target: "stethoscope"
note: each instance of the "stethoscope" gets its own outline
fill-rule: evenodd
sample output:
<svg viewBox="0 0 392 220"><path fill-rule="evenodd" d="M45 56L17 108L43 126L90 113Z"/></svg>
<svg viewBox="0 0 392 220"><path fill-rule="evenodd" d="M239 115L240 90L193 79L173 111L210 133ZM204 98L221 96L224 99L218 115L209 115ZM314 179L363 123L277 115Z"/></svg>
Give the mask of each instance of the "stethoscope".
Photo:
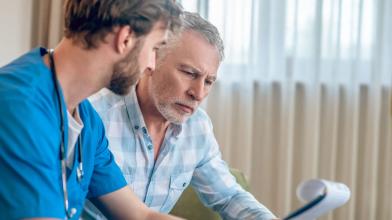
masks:
<svg viewBox="0 0 392 220"><path fill-rule="evenodd" d="M66 219L71 218L76 214L77 210L74 208L69 209L69 204L67 188L67 184L66 161L67 157L66 155L64 143L65 143L64 136L65 136L64 127L65 126L64 121L64 117L63 106L61 97L59 89L59 84L56 72L54 59L53 55L54 51L53 49L49 49L48 51L50 63L50 68L52 73L54 86L56 91L58 103L59 103L60 113L61 118L60 123L61 136L60 151L61 172L62 180L62 184L64 200L64 206L66 215ZM81 133L78 137L78 154L79 152L78 158L77 177L79 184L82 180L84 175L83 169L82 144L82 137Z"/></svg>

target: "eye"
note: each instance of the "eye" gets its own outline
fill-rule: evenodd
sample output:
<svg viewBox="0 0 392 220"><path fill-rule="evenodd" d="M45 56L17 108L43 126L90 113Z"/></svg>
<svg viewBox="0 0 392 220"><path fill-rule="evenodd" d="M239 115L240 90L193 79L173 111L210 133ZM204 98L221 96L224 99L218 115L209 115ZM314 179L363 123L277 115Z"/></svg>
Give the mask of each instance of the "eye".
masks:
<svg viewBox="0 0 392 220"><path fill-rule="evenodd" d="M196 73L184 70L182 70L180 71L187 75L193 78L196 78L197 76L197 74Z"/></svg>
<svg viewBox="0 0 392 220"><path fill-rule="evenodd" d="M154 45L153 50L154 51L156 52L162 49L166 44L166 42L164 41L159 43L158 43Z"/></svg>
<svg viewBox="0 0 392 220"><path fill-rule="evenodd" d="M212 80L205 80L205 84L210 86L211 85L215 82Z"/></svg>

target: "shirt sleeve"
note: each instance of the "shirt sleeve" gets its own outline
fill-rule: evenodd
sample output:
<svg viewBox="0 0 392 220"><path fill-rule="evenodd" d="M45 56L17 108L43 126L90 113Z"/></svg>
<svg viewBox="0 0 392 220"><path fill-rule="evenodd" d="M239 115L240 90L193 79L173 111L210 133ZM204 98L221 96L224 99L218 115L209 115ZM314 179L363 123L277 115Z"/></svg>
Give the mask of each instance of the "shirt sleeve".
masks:
<svg viewBox="0 0 392 220"><path fill-rule="evenodd" d="M218 145L214 136L212 130L207 135L208 150L205 157L196 168L191 183L192 185L205 205L220 213L223 219L256 219L261 220L274 219L276 218L266 207L261 204L248 192L243 189L236 181L235 177L230 172L226 163L222 160Z"/></svg>
<svg viewBox="0 0 392 220"><path fill-rule="evenodd" d="M1 128L0 137L0 172L1 176L0 193L0 213L2 219L15 219L37 217L43 217L64 218L65 215L61 182L59 155L60 134L55 132L60 132L58 128L53 121L57 120L48 109L42 109L42 105L35 99L31 98L16 99L8 96L4 96L0 98L1 105L0 110L0 124Z"/></svg>
<svg viewBox="0 0 392 220"><path fill-rule="evenodd" d="M113 192L126 186L127 184L120 169L116 163L113 155L110 151L108 147L108 141L106 137L104 127L101 120L96 112L94 111L90 105L93 117L93 121L91 126L94 131L92 140L97 140L94 161L94 168L89 187L89 192L88 197L97 197ZM94 135L98 135L95 138Z"/></svg>

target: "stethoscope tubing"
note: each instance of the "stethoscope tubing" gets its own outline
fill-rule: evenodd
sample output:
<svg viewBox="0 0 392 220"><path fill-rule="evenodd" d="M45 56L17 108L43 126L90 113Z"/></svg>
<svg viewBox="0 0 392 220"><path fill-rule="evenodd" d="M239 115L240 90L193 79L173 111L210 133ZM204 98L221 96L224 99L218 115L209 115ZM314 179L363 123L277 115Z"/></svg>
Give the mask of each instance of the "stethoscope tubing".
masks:
<svg viewBox="0 0 392 220"><path fill-rule="evenodd" d="M76 213L76 209L69 209L69 202L67 188L66 160L67 158L65 150L65 132L64 113L62 101L60 93L60 88L59 83L57 77L54 58L54 49L49 49L48 51L50 63L50 67L56 92L58 103L60 110L59 109L60 115L60 130L61 134L60 153L61 171L62 185L64 202L64 206L66 215L66 219L72 218L72 216ZM79 165L78 163L77 178L80 183L84 175L83 170L82 142L81 133L78 138L78 152L79 154L78 159Z"/></svg>

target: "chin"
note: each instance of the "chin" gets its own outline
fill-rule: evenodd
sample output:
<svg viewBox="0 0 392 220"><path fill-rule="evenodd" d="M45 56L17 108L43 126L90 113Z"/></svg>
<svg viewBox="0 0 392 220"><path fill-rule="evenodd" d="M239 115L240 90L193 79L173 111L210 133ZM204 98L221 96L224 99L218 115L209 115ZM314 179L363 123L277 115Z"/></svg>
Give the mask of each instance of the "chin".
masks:
<svg viewBox="0 0 392 220"><path fill-rule="evenodd" d="M182 124L186 121L185 118L173 117L165 117L165 119L169 122L173 124L181 125Z"/></svg>
<svg viewBox="0 0 392 220"><path fill-rule="evenodd" d="M180 117L182 118L177 118L177 119L172 121L171 123L180 125L186 122L190 117Z"/></svg>

